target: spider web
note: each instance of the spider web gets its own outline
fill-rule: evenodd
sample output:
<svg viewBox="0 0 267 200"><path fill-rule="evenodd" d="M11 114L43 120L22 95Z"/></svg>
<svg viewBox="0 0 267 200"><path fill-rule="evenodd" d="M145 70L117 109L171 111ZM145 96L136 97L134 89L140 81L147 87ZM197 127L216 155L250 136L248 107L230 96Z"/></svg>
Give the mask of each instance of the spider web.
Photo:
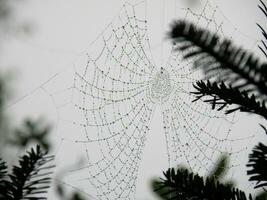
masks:
<svg viewBox="0 0 267 200"><path fill-rule="evenodd" d="M162 106L162 110L164 121L164 126L167 144L169 161L173 167L178 163L184 163L192 169L200 174L207 174L215 164L216 158L223 153L230 153L232 160L230 168L232 170L240 165L237 160L241 153L246 147L239 142L249 138L244 138L234 139L231 133L231 127L234 122L235 116L226 116L221 112L215 110L211 110L210 105L201 101L191 103L195 98L187 91L194 91L193 85L196 81L206 79L205 74L202 74L197 68L192 68L192 64L196 58L184 61L182 53L173 50L168 61L167 68L172 73L176 88L172 100ZM191 8L179 6L178 12L178 16L185 16L180 18L191 21L195 24L213 32L219 35L223 38L227 37L232 39L236 34L245 36L234 27L222 13L217 5L212 1L202 1L202 5L195 10Z"/></svg>
<svg viewBox="0 0 267 200"><path fill-rule="evenodd" d="M125 3L119 13L90 46L83 55L77 59L72 67L56 75L43 84L39 88L51 98L56 109L57 121L56 138L58 142L57 161L68 159L69 155L64 155L64 149L71 148L75 149L75 156L85 157L82 166L69 172L66 178L62 183L72 187L80 189L91 198L98 199L135 199L136 187L139 166L146 140L156 107L160 107L163 117L164 126L161 134L165 134L168 160L170 167L184 165L201 175L205 175L210 172L220 154L226 153L231 157L230 172L230 177L236 175L241 163L240 156L246 151L253 136L238 138L230 132L234 122L235 115L227 115L212 109L207 103L200 101L191 104L195 97L189 93L194 90L191 84L206 77L198 70L191 67L195 59L183 60L181 52L172 50L165 66L158 66L153 59L152 50L148 36L148 24L146 14L146 1L137 3ZM226 19L212 0L207 0L196 10L185 7L176 7L178 17L189 20L222 36L240 34L234 26L225 23ZM224 30L232 30L225 34Z"/></svg>

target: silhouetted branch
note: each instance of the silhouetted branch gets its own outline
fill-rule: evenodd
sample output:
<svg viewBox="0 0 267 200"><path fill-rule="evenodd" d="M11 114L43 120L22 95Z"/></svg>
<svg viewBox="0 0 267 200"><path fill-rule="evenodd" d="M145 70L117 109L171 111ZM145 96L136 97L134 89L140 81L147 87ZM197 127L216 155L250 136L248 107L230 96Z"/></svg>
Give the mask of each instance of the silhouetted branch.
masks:
<svg viewBox="0 0 267 200"><path fill-rule="evenodd" d="M204 179L204 178L190 172L186 169L178 169L176 170L172 168L165 172L164 173L164 177L157 185L158 188L155 188L156 192L166 199L173 200L216 200L252 200L252 195L247 196L244 192L236 188L233 188L229 185L225 185L211 178Z"/></svg>
<svg viewBox="0 0 267 200"><path fill-rule="evenodd" d="M1 160L3 159L0 158L0 180L2 180L6 175L7 171L7 167L5 162Z"/></svg>
<svg viewBox="0 0 267 200"><path fill-rule="evenodd" d="M263 39L261 40L262 46L258 45L260 46L258 46L262 52L265 56L267 59L267 46L266 41L264 41ZM261 5L258 5L258 6L265 16L267 19L267 8L265 4L264 5L263 1L260 0ZM267 40L267 34L263 27L257 23L257 24L260 29L265 40Z"/></svg>
<svg viewBox="0 0 267 200"><path fill-rule="evenodd" d="M254 147L253 151L249 156L249 162L246 167L250 167L253 168L249 170L248 169L247 174L250 175L250 181L256 181L256 185L255 188L263 187L267 187L267 146L261 143L260 143L255 147Z"/></svg>
<svg viewBox="0 0 267 200"><path fill-rule="evenodd" d="M221 40L219 36L185 21L176 21L172 26L169 35L177 45L177 49L184 52L184 58L186 59L195 57L194 66L203 69L204 73L208 79L214 78L218 81L222 81L238 89L245 89L249 92L254 89L255 95L263 98L267 98L267 63L262 63L252 54L241 48L235 47L230 40Z"/></svg>
<svg viewBox="0 0 267 200"><path fill-rule="evenodd" d="M0 191L0 195L2 195L5 200L12 200L29 199L33 200L36 199L40 200L41 199L46 199L46 197L39 197L47 192L47 190L50 186L50 176L52 172L49 171L55 166L46 164L53 160L54 156L47 156L47 154L41 151L40 146L37 146L36 150L32 149L25 155L19 160L19 165L13 167L12 174L8 175L9 180L3 180L3 186Z"/></svg>
<svg viewBox="0 0 267 200"><path fill-rule="evenodd" d="M205 81L200 81L195 84L194 83L194 88L198 91L192 93L196 95L196 99L193 101L196 101L206 96L210 96L211 98L203 101L210 103L211 105L212 103L212 107L214 110L216 106L219 106L218 110L222 110L224 108L228 105L236 104L236 108L226 110L226 114L232 113L233 112L237 110L239 110L242 112L248 112L257 114L263 116L266 120L267 118L267 109L264 101L261 102L255 98L254 94L250 95L248 94L246 90L242 91L240 91L237 89L230 86L226 86L223 82L221 84L215 83L211 83L210 81L204 82Z"/></svg>

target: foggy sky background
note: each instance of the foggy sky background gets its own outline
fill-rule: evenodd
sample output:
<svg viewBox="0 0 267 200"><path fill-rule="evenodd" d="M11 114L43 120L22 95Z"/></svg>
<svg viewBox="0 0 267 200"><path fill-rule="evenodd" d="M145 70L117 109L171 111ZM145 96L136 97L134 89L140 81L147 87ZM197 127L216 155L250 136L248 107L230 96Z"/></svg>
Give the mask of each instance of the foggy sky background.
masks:
<svg viewBox="0 0 267 200"><path fill-rule="evenodd" d="M125 0L24 0L24 3L17 6L17 18L22 21L27 21L31 23L32 29L32 34L28 36L7 33L4 38L4 46L1 50L1 55L0 66L5 71L12 71L13 75L15 92L11 103L7 108L7 112L11 113L14 124L19 124L25 116L42 117L47 121L56 127L57 120L55 108L49 96L40 86L52 77L57 73L66 73L76 60L111 20L115 16L117 15ZM215 0L216 4L229 21L232 27L236 27L237 31L233 38L236 43L245 47L256 51L258 55L261 55L257 49L256 45L261 36L256 24L257 21L265 27L267 26L267 22L257 7L258 2L254 0ZM162 117L159 109L157 109L154 115L140 167L137 189L137 199L154 199L153 195L149 190L149 180L155 176L161 176L163 171L168 167L167 160L164 134L162 128ZM159 56L155 56L158 65L163 64L168 56L170 48L170 44L165 37L172 19L177 19L179 17L179 9L184 6L189 5L185 0L147 0L147 10L149 30L148 32L154 55L161 55L163 50L163 57ZM242 135L244 132L248 134L252 132L261 136L261 130L258 126L258 122L259 118L240 114L238 123L233 127L236 133ZM56 134L56 129L51 134L51 139L55 144L55 153L75 156L75 152L60 145L60 141L53 139ZM203 1L191 0L190 7L197 8ZM66 160L66 166L69 161L60 156L58 163ZM77 163L81 159L77 157Z"/></svg>

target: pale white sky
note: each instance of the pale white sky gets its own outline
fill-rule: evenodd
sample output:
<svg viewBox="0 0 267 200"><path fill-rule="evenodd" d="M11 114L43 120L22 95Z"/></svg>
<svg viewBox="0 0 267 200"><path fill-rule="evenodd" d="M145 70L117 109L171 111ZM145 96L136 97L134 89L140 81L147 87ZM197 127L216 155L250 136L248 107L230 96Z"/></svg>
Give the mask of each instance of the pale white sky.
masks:
<svg viewBox="0 0 267 200"><path fill-rule="evenodd" d="M58 120L58 110L49 93L55 88L70 87L73 80L72 67L90 46L91 42L95 40L101 32L119 12L125 0L26 0L18 6L18 20L31 22L33 26L33 32L31 36L19 36L14 34L6 35L6 43L3 49L0 64L9 70L13 71L15 79L14 86L16 92L7 110L15 116L14 123L18 123L26 116L43 117L55 127L51 138L54 142L58 165L62 168L80 161L79 152L80 147L76 145L72 150L67 142L63 144L58 136L60 131L68 131L64 137L74 138L69 128L61 127ZM257 6L257 0L213 0L219 13L215 20L224 22L223 28L226 36L233 37L236 43L250 49L257 50L257 40L261 37L255 23L259 22L263 25L267 25ZM159 66L165 63L170 53L170 44L166 37L170 22L174 19L186 17L184 9L189 4L184 0L147 0L147 10L148 34L155 61ZM139 171L139 177L137 183L137 199L156 199L149 190L149 180L153 177L162 175L162 171L168 167L165 140L163 129L162 116L159 108L157 108L151 123L151 128L147 138ZM257 123L258 118L254 117L248 119L246 115L238 115L239 119L232 129L238 136L257 134L261 132ZM191 6L196 11L203 7L204 0L199 2L195 1ZM67 103L70 97L66 94L59 98L61 102L56 102L57 105ZM76 186L75 180L66 183ZM70 156L77 160L69 160ZM56 80L50 79L56 75ZM80 187L86 188L86 184ZM91 192L85 189L90 195Z"/></svg>

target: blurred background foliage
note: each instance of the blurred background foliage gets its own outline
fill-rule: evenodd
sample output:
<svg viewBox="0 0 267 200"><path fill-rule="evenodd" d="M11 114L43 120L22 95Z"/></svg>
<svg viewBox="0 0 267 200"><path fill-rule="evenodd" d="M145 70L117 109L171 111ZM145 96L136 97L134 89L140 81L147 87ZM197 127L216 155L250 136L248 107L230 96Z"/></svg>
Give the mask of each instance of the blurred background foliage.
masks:
<svg viewBox="0 0 267 200"><path fill-rule="evenodd" d="M30 165L25 164L32 161L35 165L34 158L35 160L37 155L41 156L36 160L37 164L41 162L38 159L44 159L45 152L49 152L52 146L51 141L49 141L48 136L51 131L52 127L51 125L47 124L43 118L37 119L27 118L22 121L21 125L15 126L12 122L12 113L8 113L6 109L15 93L15 84L13 81L13 73L11 68L5 71L0 68L0 146L0 177L1 181L0 188L1 192L0 199L19 199L24 197L12 196L1 196L4 189L9 191L9 194L20 194L18 191L13 191L14 188L19 188L18 186L22 184L20 181L24 178L19 175L24 171L28 171L33 173L35 169L29 169ZM19 9L19 5L27 1L25 0L0 0L0 58L2 57L1 53L6 39L5 34L11 34L20 37L21 35L29 37L33 34L33 26L35 25L17 18L16 14L16 10ZM84 199L83 195L78 192L72 192L68 190L62 185L52 179L52 183L53 184L46 186L48 189L51 185L56 188L58 199L65 200L82 200ZM36 189L29 188L28 193L40 192L43 187L38 186ZM50 173L47 173L45 179L41 179L37 182L33 182L40 184L40 180L46 182L49 178ZM14 154L23 156L19 162L18 158L14 158L12 152L17 152ZM36 150L32 149L29 154L25 154L27 149L33 148L38 145ZM7 176L14 176L9 181ZM47 160L43 160L41 163L46 164ZM6 183L5 187L2 187L2 183ZM20 169L21 171L16 172L14 169L16 170ZM14 173L18 173L12 175L12 168ZM37 188L40 187L40 190L36 191ZM39 170L34 173L39 173ZM17 167L16 164L20 164Z"/></svg>

